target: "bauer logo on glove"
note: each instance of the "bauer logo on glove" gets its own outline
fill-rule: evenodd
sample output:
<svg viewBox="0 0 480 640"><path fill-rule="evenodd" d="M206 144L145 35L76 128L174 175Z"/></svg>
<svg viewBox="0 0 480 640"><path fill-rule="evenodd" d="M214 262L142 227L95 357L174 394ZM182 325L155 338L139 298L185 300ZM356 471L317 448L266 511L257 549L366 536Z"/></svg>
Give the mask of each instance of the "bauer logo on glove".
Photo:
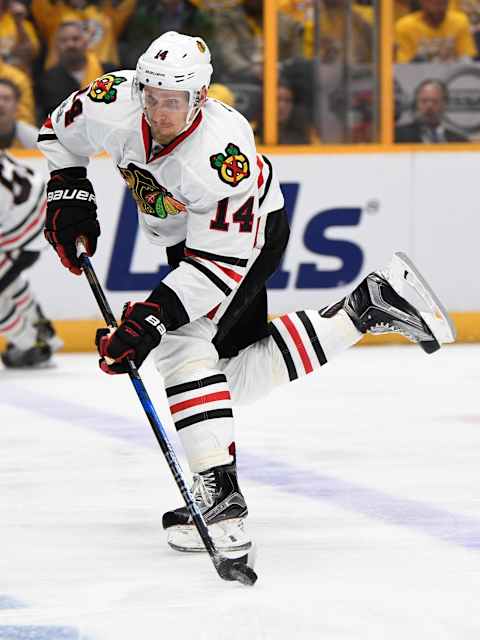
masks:
<svg viewBox="0 0 480 640"><path fill-rule="evenodd" d="M96 205L96 199L95 194L85 190L73 189L58 189L60 190L50 191L47 197L47 202L50 202L60 200L74 200L74 199L83 201L94 202Z"/></svg>
<svg viewBox="0 0 480 640"><path fill-rule="evenodd" d="M160 305L149 302L131 304L126 302L122 317L122 321L118 328L114 331L104 328L97 330L96 339L96 344L100 357L99 366L105 373L112 374L128 373L129 369L128 360L132 360L138 369L151 351L159 344L162 337L167 331L165 324L164 315Z"/></svg>

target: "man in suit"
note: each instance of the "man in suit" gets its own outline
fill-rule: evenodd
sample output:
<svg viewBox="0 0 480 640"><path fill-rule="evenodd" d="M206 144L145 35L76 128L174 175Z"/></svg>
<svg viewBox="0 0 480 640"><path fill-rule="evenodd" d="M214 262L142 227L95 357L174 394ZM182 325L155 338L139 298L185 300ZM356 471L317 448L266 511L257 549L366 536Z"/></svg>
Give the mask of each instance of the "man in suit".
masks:
<svg viewBox="0 0 480 640"><path fill-rule="evenodd" d="M428 79L419 84L415 92L414 101L414 120L410 123L396 127L395 132L395 141L401 143L423 143L430 144L456 142L468 142L468 139L456 131L447 128L443 122L444 114L449 99L448 90L445 84L438 80Z"/></svg>

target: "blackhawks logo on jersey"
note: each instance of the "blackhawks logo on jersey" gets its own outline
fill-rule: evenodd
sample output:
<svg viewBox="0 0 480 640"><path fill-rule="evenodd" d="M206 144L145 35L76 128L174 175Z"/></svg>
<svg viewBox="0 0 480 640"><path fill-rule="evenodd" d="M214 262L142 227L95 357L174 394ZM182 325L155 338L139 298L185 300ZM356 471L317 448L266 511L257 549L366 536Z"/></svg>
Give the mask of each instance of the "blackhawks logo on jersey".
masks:
<svg viewBox="0 0 480 640"><path fill-rule="evenodd" d="M210 156L210 163L213 169L217 170L219 178L224 182L233 187L237 186L242 180L250 176L249 162L247 158L234 143L229 143L225 150L225 154L220 153Z"/></svg>
<svg viewBox="0 0 480 640"><path fill-rule="evenodd" d="M87 96L94 102L102 102L106 104L109 104L117 100L117 93L116 86L126 81L127 78L110 74L106 74L95 80L92 84Z"/></svg>
<svg viewBox="0 0 480 640"><path fill-rule="evenodd" d="M171 193L161 186L149 172L130 163L127 168L118 167L139 208L143 213L164 219L169 215L176 215L187 210L185 205L181 202L173 197Z"/></svg>

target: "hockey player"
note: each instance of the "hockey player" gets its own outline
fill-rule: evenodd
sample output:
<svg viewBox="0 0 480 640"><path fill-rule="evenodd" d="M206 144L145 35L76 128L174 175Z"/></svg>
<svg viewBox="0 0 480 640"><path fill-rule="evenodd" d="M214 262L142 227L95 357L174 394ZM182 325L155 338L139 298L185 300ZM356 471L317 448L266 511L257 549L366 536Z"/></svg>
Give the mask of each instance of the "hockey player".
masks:
<svg viewBox="0 0 480 640"><path fill-rule="evenodd" d="M155 40L139 60L135 71L120 71L104 76L66 100L53 112L40 131L39 144L50 165L46 235L64 266L77 275L81 273L75 242L81 236L90 255L94 255L99 234L94 191L85 171L89 156L101 150L108 151L137 202L140 225L152 243L165 246L172 269L143 302L127 303L119 328L114 333L96 332L101 369L109 374L125 373L127 356L140 366L151 351L165 387L172 415L194 476L194 492L218 548L225 550L247 548L251 544L243 525L248 510L238 484L235 461L233 404L257 400L275 386L314 371L338 353L357 342L365 332L401 332L430 352L439 348L441 342L454 340L452 328L427 285L406 257L395 255L389 270L371 274L348 297L323 311L309 310L289 314L267 323L265 282L278 265L288 240L288 226L280 187L269 159L256 152L252 131L247 121L234 109L206 97L212 71L208 47L202 39L169 32ZM182 551L203 550L185 507L164 513L163 522L171 546ZM429 308L423 315L403 298L403 291L414 289Z"/></svg>
<svg viewBox="0 0 480 640"><path fill-rule="evenodd" d="M46 202L44 181L38 173L14 160L10 155L0 151L0 334L7 339L7 348L0 356L5 367L10 368L32 367L43 364L49 361L53 352L59 349L63 343L56 335L50 321L44 316L24 275L23 271L34 264L39 257L41 249L47 246L42 234L45 218Z"/></svg>

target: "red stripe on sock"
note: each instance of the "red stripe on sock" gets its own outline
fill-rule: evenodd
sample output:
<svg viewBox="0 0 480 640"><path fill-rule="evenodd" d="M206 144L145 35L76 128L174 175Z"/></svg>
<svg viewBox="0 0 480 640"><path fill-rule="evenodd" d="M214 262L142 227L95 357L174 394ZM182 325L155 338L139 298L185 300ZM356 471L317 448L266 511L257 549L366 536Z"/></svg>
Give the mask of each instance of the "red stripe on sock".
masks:
<svg viewBox="0 0 480 640"><path fill-rule="evenodd" d="M296 346L303 364L305 371L307 374L313 371L313 368L309 357L301 338L299 333L295 326L291 320L288 316L281 316L280 320L281 320L287 329Z"/></svg>
<svg viewBox="0 0 480 640"><path fill-rule="evenodd" d="M12 329L20 322L22 318L19 316L12 322L8 325L4 327L1 328L1 332L4 333L11 330Z"/></svg>
<svg viewBox="0 0 480 640"><path fill-rule="evenodd" d="M22 306L23 305L27 304L25 303L30 303L32 299L30 293L27 293L24 297L17 301L16 300L16 304L17 308Z"/></svg>
<svg viewBox="0 0 480 640"><path fill-rule="evenodd" d="M194 398L181 402L175 404L170 407L171 415L187 408L201 404L205 404L221 400L230 400L231 398L229 391L222 391L208 394Z"/></svg>
<svg viewBox="0 0 480 640"><path fill-rule="evenodd" d="M5 247L13 243L17 242L24 236L29 232L36 226L40 226L40 223L42 223L47 204L47 201L45 200L36 218L31 222L18 234L12 238L9 238L0 242L0 247Z"/></svg>

